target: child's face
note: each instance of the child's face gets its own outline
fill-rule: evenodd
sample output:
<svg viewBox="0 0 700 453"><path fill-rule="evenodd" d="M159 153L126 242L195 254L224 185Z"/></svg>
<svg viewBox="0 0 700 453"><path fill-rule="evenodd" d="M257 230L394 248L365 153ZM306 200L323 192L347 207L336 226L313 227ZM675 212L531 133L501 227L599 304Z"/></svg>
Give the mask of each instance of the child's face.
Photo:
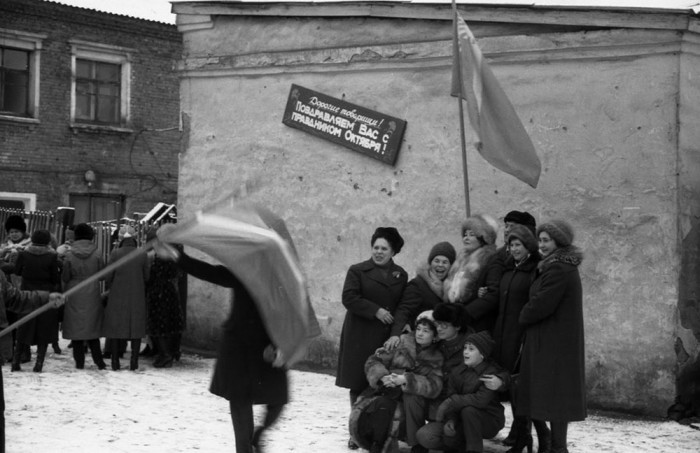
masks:
<svg viewBox="0 0 700 453"><path fill-rule="evenodd" d="M465 365L472 368L477 366L483 362L484 358L478 348L471 343L465 343L463 353L464 361Z"/></svg>
<svg viewBox="0 0 700 453"><path fill-rule="evenodd" d="M435 334L431 328L427 325L423 323L419 323L416 327L415 331L415 335L416 343L422 346L431 345L435 337Z"/></svg>
<svg viewBox="0 0 700 453"><path fill-rule="evenodd" d="M449 340L454 339L458 335L459 331L457 327L448 322L436 322L438 337L441 340Z"/></svg>
<svg viewBox="0 0 700 453"><path fill-rule="evenodd" d="M10 229L8 232L8 237L14 242L19 242L23 237L23 233L21 230L15 229Z"/></svg>

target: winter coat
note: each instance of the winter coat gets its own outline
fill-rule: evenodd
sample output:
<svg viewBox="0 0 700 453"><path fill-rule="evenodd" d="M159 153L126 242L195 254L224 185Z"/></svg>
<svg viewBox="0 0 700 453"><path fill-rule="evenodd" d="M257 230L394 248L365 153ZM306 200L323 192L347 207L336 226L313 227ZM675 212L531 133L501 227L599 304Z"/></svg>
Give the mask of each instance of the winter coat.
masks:
<svg viewBox="0 0 700 453"><path fill-rule="evenodd" d="M79 290L66 299L62 329L64 338L72 340L87 340L96 339L102 336L102 328L104 313L104 306L102 300L99 281L94 281L90 285ZM101 270L104 264L95 244L90 240L76 240L64 257L61 277L64 284L64 291L69 290Z"/></svg>
<svg viewBox="0 0 700 453"><path fill-rule="evenodd" d="M501 279L499 293L500 298L498 316L495 324L493 338L495 342L495 346L492 357L501 366L511 373L517 371L514 367L520 352L525 327L519 323L520 311L529 299L529 292L531 284L534 279L537 266L540 258L538 254L532 254L526 258L524 262L516 265L515 261L512 256L507 259L504 272Z"/></svg>
<svg viewBox="0 0 700 453"><path fill-rule="evenodd" d="M579 421L585 419L586 413L584 334L581 281L578 268L582 260L582 253L574 246L557 249L539 263L535 279L530 288L529 301L521 310L519 320L526 328L521 362L516 414L529 416L534 419L550 421Z"/></svg>
<svg viewBox="0 0 700 453"><path fill-rule="evenodd" d="M442 302L443 289L442 282L438 281L430 276L428 264L424 264L418 267L416 277L408 282L394 315L394 322L392 326L390 336L400 336L407 324L412 330L417 317L422 311L431 310L438 304Z"/></svg>
<svg viewBox="0 0 700 453"><path fill-rule="evenodd" d="M14 272L22 279L21 290L37 290L53 292L60 290L60 278L57 253L47 246L30 245L18 254ZM31 344L52 343L58 341L59 309L50 309L21 326L17 330L17 341L24 344Z"/></svg>
<svg viewBox="0 0 700 453"><path fill-rule="evenodd" d="M140 339L146 335L145 283L149 277L149 261L147 255L144 251L125 264L117 268L105 277L109 293L104 313L103 330L102 336L113 339ZM113 263L137 249L135 239L129 238L123 241L120 247L112 252L109 259L109 264Z"/></svg>
<svg viewBox="0 0 700 453"><path fill-rule="evenodd" d="M466 407L474 407L480 409L490 416L496 419L501 429L505 423L504 407L498 401L499 397L496 391L489 390L480 379L481 375L497 374L502 370L489 361L485 361L473 368L469 367L463 364L453 369L448 376L447 385L447 398L439 405L436 415L436 420L440 422L458 415L461 410Z"/></svg>
<svg viewBox="0 0 700 453"><path fill-rule="evenodd" d="M147 314L147 333L152 336L170 336L181 333L184 328L184 319L180 299L180 295L175 285L180 275L179 269L176 263L164 260L156 256L153 260L150 270L150 277L146 284Z"/></svg>
<svg viewBox="0 0 700 453"><path fill-rule="evenodd" d="M443 357L436 344L426 347L422 347L417 344L413 333L401 334L399 346L390 351L380 348L368 358L365 364L365 373L371 388L377 388L381 378L392 373L403 374L407 381L402 387L402 392L425 397L431 399L437 397L441 392L443 383L442 372Z"/></svg>
<svg viewBox="0 0 700 453"><path fill-rule="evenodd" d="M265 349L272 344L254 300L241 281L224 266L210 264L190 257L182 253L177 263L182 270L199 279L225 287L233 289L232 306L229 317L223 324L218 354L210 388L211 393L230 400L250 401L254 404L278 405L288 403L288 389L287 374L285 368L275 368L263 358Z"/></svg>
<svg viewBox="0 0 700 453"><path fill-rule="evenodd" d="M376 266L371 259L351 266L347 274L342 295L342 302L347 310L341 333L336 385L359 392L368 386L364 370L365 361L388 339L392 326L383 323L374 316L381 307L394 314L408 281L406 271L391 260L386 271Z"/></svg>
<svg viewBox="0 0 700 453"><path fill-rule="evenodd" d="M469 324L476 332L485 330L491 333L498 313L498 288L503 270L502 262L499 258L495 245L486 245L468 254L464 249L459 252L455 261L452 266L444 283L444 294L443 298L445 302L459 303L464 305L469 320ZM482 287L487 287L487 294L482 298L478 297L478 290Z"/></svg>

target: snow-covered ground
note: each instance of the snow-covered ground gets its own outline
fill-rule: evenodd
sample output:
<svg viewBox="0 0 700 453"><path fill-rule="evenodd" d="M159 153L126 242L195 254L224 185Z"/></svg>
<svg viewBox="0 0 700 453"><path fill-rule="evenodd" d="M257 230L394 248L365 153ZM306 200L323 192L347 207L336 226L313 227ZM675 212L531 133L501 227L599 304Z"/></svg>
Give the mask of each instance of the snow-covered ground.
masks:
<svg viewBox="0 0 700 453"><path fill-rule="evenodd" d="M32 373L33 363L24 364L21 372L10 372L7 365L3 366L5 386L7 453L66 452L130 452L235 452L227 401L209 394L208 387L214 360L187 354L170 369L153 369L149 359L141 358L139 371L98 371L87 356L85 370L75 370L68 343L62 340L63 355L49 353L42 373ZM333 376L293 370L290 374L291 401L279 421L265 439L266 453L300 452L308 453L347 452L347 418L349 407L347 392L334 386ZM570 431L570 453L606 452L623 453L653 452L694 453L700 452L700 430L668 421L641 419L593 412L585 422L571 424ZM494 441L486 441L486 452L503 452L507 449L498 443L508 432L504 428ZM121 363L128 368L129 351Z"/></svg>

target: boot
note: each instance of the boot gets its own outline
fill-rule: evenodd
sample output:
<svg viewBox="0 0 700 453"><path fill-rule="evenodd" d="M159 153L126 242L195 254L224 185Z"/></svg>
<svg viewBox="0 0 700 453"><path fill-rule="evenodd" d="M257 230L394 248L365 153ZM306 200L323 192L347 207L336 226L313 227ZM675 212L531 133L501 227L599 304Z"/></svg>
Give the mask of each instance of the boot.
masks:
<svg viewBox="0 0 700 453"><path fill-rule="evenodd" d="M526 448L528 453L532 453L533 441L532 435L530 434L531 426L529 419L526 417L520 416L516 416L510 430L515 432L515 441L513 447L509 449L506 453L521 453Z"/></svg>
<svg viewBox="0 0 700 453"><path fill-rule="evenodd" d="M90 350L93 361L100 371L106 369L106 365L103 359L99 339L88 340L88 346Z"/></svg>
<svg viewBox="0 0 700 453"><path fill-rule="evenodd" d="M75 341L73 348L73 356L75 363L76 369L84 369L85 355L84 345L82 341Z"/></svg>
<svg viewBox="0 0 700 453"><path fill-rule="evenodd" d="M54 353L59 355L62 354L62 351L59 345L58 341L54 341L53 343L52 341L52 346Z"/></svg>
<svg viewBox="0 0 700 453"><path fill-rule="evenodd" d="M11 371L13 372L17 371L21 371L20 360L20 354L18 350L17 351L17 347L16 350L14 354L13 355L12 360Z"/></svg>
<svg viewBox="0 0 700 453"><path fill-rule="evenodd" d="M503 439L502 444L505 446L511 446L515 445L516 435L516 428L515 419L514 421L511 425L510 430L507 436Z"/></svg>
<svg viewBox="0 0 700 453"><path fill-rule="evenodd" d="M131 340L131 347L130 370L134 371L138 369L138 362L141 340L139 339Z"/></svg>
<svg viewBox="0 0 700 453"><path fill-rule="evenodd" d="M114 339L110 339L109 342L111 362L111 366L112 370L116 371L120 369L120 357L118 353L118 340Z"/></svg>
<svg viewBox="0 0 700 453"><path fill-rule="evenodd" d="M35 365L33 371L38 373L42 372L44 360L48 346L46 342L37 346L37 355Z"/></svg>
<svg viewBox="0 0 700 453"><path fill-rule="evenodd" d="M550 453L551 449L551 433L545 421L537 420L532 420L532 424L533 424L537 433L538 443L538 448L537 453Z"/></svg>
<svg viewBox="0 0 700 453"><path fill-rule="evenodd" d="M172 367L173 362L174 358L171 352L171 346L173 342L172 337L162 336L152 337L158 353L155 360L154 359L153 366L156 368L168 368Z"/></svg>
<svg viewBox="0 0 700 453"><path fill-rule="evenodd" d="M22 344L20 359L21 363L29 363L31 360L31 349L29 344Z"/></svg>

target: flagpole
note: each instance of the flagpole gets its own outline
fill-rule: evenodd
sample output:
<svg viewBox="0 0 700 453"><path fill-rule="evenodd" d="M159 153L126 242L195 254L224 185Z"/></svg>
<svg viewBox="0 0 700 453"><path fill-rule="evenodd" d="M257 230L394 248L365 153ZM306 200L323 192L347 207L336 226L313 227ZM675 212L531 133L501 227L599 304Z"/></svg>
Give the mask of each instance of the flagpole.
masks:
<svg viewBox="0 0 700 453"><path fill-rule="evenodd" d="M456 0L452 0L453 16L453 63L456 67L459 83L458 103L459 109L460 136L462 155L462 161L463 175L465 199L466 217L470 217L470 203L469 184L467 160L467 152L465 131L463 101L463 79L461 67L461 59L459 53L458 28L458 14L456 4Z"/></svg>

